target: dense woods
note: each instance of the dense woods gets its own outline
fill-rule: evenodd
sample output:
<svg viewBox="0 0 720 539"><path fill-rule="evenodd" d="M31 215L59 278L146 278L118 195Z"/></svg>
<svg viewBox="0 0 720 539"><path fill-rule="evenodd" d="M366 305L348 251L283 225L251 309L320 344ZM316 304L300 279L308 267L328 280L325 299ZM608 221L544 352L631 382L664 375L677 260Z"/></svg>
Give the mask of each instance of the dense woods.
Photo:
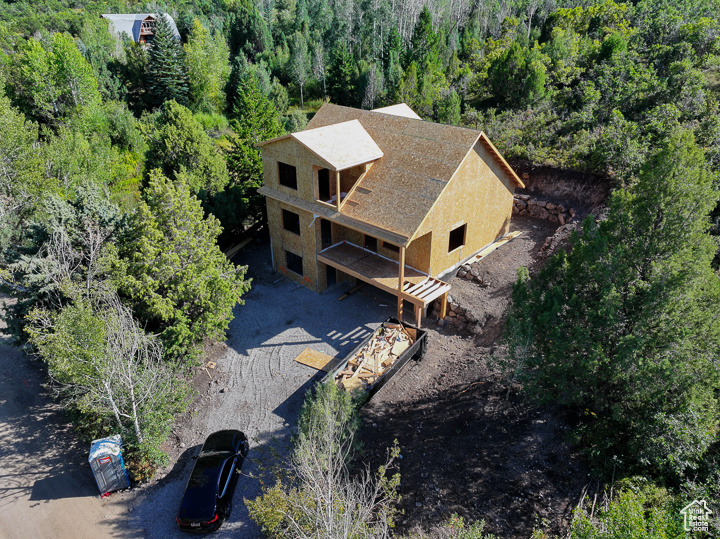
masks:
<svg viewBox="0 0 720 539"><path fill-rule="evenodd" d="M133 450L136 471L163 461L159 448L173 414L183 410L188 393L186 373L198 358L204 338L222 338L236 304L251 285L219 250L245 229L263 219L262 172L257 142L303 128L323 100L366 109L404 102L425 119L483 129L506 157L610 177L615 187L604 222L587 221L572 240L572 251L556 255L533 280L521 274L508 319L509 366L532 399L561 404L578 417L574 437L604 479L640 476L649 479L617 502L650 504L662 488L669 508L680 493L717 500L720 486L717 463L720 382L718 368L717 192L720 158L720 3L716 0L495 0L491 2L366 0L212 0L158 5L121 2L5 1L0 3L0 272L5 290L18 298L9 323L15 337L45 359L55 388L90 436L121 429ZM150 47L113 37L100 13L158 12L159 7L174 17L181 36L180 42L162 17ZM577 532L593 538L593 523L579 515ZM650 512L634 524L649 527Z"/></svg>

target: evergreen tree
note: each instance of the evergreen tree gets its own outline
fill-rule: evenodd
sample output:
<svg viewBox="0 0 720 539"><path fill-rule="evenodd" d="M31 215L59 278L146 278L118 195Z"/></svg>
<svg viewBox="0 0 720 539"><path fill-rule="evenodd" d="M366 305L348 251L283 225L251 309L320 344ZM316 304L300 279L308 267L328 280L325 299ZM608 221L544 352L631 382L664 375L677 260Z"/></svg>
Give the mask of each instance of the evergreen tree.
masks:
<svg viewBox="0 0 720 539"><path fill-rule="evenodd" d="M423 69L428 64L435 64L438 60L438 37L433 28L432 16L426 4L425 5L414 28L409 47L407 51L406 65L414 62Z"/></svg>
<svg viewBox="0 0 720 539"><path fill-rule="evenodd" d="M283 131L280 122L280 116L272 101L262 90L258 80L253 72L249 72L237 90L238 95L234 111L232 125L236 135L233 139L233 145L227 157L231 180L227 189L214 198L211 204L212 211L218 216L227 230L240 231L248 221L257 221L263 218L264 198L257 193L257 188L262 186L263 174L261 153L256 143L280 136Z"/></svg>
<svg viewBox="0 0 720 539"><path fill-rule="evenodd" d="M244 280L245 267L235 267L219 249L216 240L221 231L220 223L211 215L205 218L200 201L192 195L182 173L173 183L158 171L154 171L143 194L144 198L133 218L127 240L122 243L121 252L125 276L119 282L120 291L130 299L135 314L148 330L158 333L170 356L191 360L205 338L222 339L232 317L232 310L238 302L242 303L240 296L249 289L249 282Z"/></svg>
<svg viewBox="0 0 720 539"><path fill-rule="evenodd" d="M681 131L673 135L667 145L647 161L635 186L612 194L608 218L597 226L591 219L586 220L582 235L574 237L572 251L556 255L533 279L521 278L514 289L508 328L509 347L518 373L529 392L542 402L556 402L578 411L585 420L578 433L597 467L620 465L623 473L634 469L675 481L696 470L705 451L715 438L719 413L717 397L720 384L717 360L720 343L720 321L717 317L720 286L711 265L717 246L707 233L708 215L714 204L713 175L703 166L702 150L695 145L691 132Z"/></svg>
<svg viewBox="0 0 720 539"><path fill-rule="evenodd" d="M169 23L164 14L156 14L156 24L148 61L148 81L154 105L160 107L165 101L174 100L182 105L187 105L189 88L187 71L185 65L184 52L179 41L175 36Z"/></svg>
<svg viewBox="0 0 720 539"><path fill-rule="evenodd" d="M338 44L333 52L330 65L328 70L329 88L329 94L332 101L336 104L348 106L357 106L356 86L358 75L356 62L344 44Z"/></svg>
<svg viewBox="0 0 720 539"><path fill-rule="evenodd" d="M166 101L154 122L149 128L148 138L149 148L147 162L148 168L159 168L168 177L176 179L180 174L184 174L187 185L191 192L204 198L223 189L228 184L228 173L226 164L217 147L202 126L187 108L173 101Z"/></svg>

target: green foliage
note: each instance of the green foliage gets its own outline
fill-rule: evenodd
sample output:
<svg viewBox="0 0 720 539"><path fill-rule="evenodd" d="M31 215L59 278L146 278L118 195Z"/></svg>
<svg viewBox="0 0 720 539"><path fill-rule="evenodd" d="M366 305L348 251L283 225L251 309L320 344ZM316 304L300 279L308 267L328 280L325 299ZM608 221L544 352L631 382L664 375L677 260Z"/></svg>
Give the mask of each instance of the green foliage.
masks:
<svg viewBox="0 0 720 539"><path fill-rule="evenodd" d="M336 47L331 56L331 60L328 70L328 78L332 81L329 86L328 91L332 102L336 104L350 106L356 106L357 102L357 97L355 93L358 75L357 66L355 60L344 45L341 44Z"/></svg>
<svg viewBox="0 0 720 539"><path fill-rule="evenodd" d="M259 81L251 70L239 84L232 126L236 135L232 140L232 146L227 156L228 166L230 173L230 184L224 192L218 194L210 203L211 211L217 215L226 229L233 232L242 231L247 224L258 221L263 218L264 198L256 192L263 182L262 158L257 143L277 137L284 132L280 124L280 117L271 99L263 93Z"/></svg>
<svg viewBox="0 0 720 539"><path fill-rule="evenodd" d="M407 53L406 66L413 62L422 67L435 65L438 60L438 37L433 28L432 16L426 4L422 10L415 25Z"/></svg>
<svg viewBox="0 0 720 539"><path fill-rule="evenodd" d="M210 32L202 26L199 20L195 18L187 44L184 48L189 84L189 95L192 108L196 111L207 112L222 112L225 108L225 87L230 73L229 54L228 46L222 36L217 32L211 36Z"/></svg>
<svg viewBox="0 0 720 539"><path fill-rule="evenodd" d="M132 471L136 459L157 467L165 458L159 446L167 437L174 414L183 411L187 402L188 388L186 383L175 376L167 365L162 362L162 348L156 338L145 333L115 295L77 299L57 312L35 309L30 314L29 335L41 358L47 363L50 376L65 407L79 412L82 416L95 417L97 428L91 434L98 437L120 432L138 457L130 461Z"/></svg>
<svg viewBox="0 0 720 539"><path fill-rule="evenodd" d="M186 360L193 358L199 344L205 339L221 339L232 317L232 310L237 303L242 303L241 295L249 289L249 281L243 280L246 268L234 266L223 254L215 243L221 229L217 219L211 215L204 219L200 201L192 195L183 172L173 182L157 171L153 171L136 213L133 217L128 236L121 246L124 276L120 280L118 289L130 299L139 320L151 331L157 332L170 355Z"/></svg>
<svg viewBox="0 0 720 539"><path fill-rule="evenodd" d="M683 518L680 512L682 505L679 500L672 497L666 490L647 483L644 479L624 481L615 486L615 493L613 498L592 508L590 500L586 498L574 513L571 529L572 536L581 539L643 539L649 537L656 539L685 539L687 535L683 528Z"/></svg>
<svg viewBox="0 0 720 539"><path fill-rule="evenodd" d="M311 73L311 59L308 49L308 45L306 40L302 33L297 32L292 36L291 43L291 53L288 62L288 66L287 70L294 82L298 85L300 92L300 97L301 107L304 108L304 100L303 89L309 78Z"/></svg>
<svg viewBox="0 0 720 539"><path fill-rule="evenodd" d="M395 514L394 504L398 499L399 473L388 478L388 471L393 461L399 454L397 443L388 456L388 460L374 475L368 468L351 474L349 466L353 456L353 439L359 423L356 409L349 393L339 390L333 382L317 385L314 395L308 395L301 411L290 473L287 478L278 480L273 487L264 487L262 496L253 500L245 500L251 518L260 525L264 535L273 538L288 538L313 536L321 529L325 536L363 538L387 536Z"/></svg>
<svg viewBox="0 0 720 539"><path fill-rule="evenodd" d="M481 521L466 525L463 518L455 513L450 516L448 524L446 526L449 532L449 537L460 539L495 539L494 535L484 533L485 522Z"/></svg>
<svg viewBox="0 0 720 539"><path fill-rule="evenodd" d="M152 119L147 127L147 139L149 148L147 162L148 168L160 168L167 177L174 178L183 175L191 192L201 196L212 195L222 190L228 183L228 173L226 163L216 146L190 110L174 101L168 101L162 107L159 114Z"/></svg>
<svg viewBox="0 0 720 539"><path fill-rule="evenodd" d="M720 287L710 265L717 246L707 234L709 212L714 205L713 177L702 164L703 156L689 132L680 131L644 164L637 183L612 195L607 219L598 225L586 219L582 235L573 237L571 253L558 253L532 280L521 278L515 287L508 325L508 338L516 372L532 396L543 402L556 402L585 414L577 435L595 465L601 468L618 465L623 469L639 469L674 482L698 469L701 458L716 435L718 374L713 362L720 340L720 328L713 309L720 296ZM693 421L693 433L682 427L685 421Z"/></svg>
<svg viewBox="0 0 720 539"><path fill-rule="evenodd" d="M530 48L523 48L516 40L494 61L490 65L488 72L488 78L493 94L500 105L515 108L523 108L536 104L547 96L548 92L546 86L546 67L547 59L537 46Z"/></svg>
<svg viewBox="0 0 720 539"><path fill-rule="evenodd" d="M147 69L147 80L152 98L152 104L158 107L162 105L167 101L173 100L182 105L188 105L189 83L183 48L175 36L169 23L163 14L157 14L154 37L149 51Z"/></svg>
<svg viewBox="0 0 720 539"><path fill-rule="evenodd" d="M84 58L72 37L65 33L55 33L46 48L35 38L27 40L14 61L11 71L13 90L12 95L23 112L39 122L48 124L65 117L81 108L93 108L101 103L97 80L90 65Z"/></svg>

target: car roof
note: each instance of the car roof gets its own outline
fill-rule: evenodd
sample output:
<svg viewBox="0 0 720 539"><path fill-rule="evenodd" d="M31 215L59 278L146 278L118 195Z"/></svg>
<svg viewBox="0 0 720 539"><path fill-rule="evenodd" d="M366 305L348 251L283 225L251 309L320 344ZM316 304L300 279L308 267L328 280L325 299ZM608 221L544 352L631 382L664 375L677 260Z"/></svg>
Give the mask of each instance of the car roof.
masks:
<svg viewBox="0 0 720 539"><path fill-rule="evenodd" d="M247 437L241 432L237 430L222 430L209 435L202 447L202 452L208 452L227 451L238 452L242 445L242 443Z"/></svg>
<svg viewBox="0 0 720 539"><path fill-rule="evenodd" d="M181 519L188 520L209 520L213 517L216 507L219 479L226 461L235 457L235 452L209 452L198 456L186 487L178 514Z"/></svg>

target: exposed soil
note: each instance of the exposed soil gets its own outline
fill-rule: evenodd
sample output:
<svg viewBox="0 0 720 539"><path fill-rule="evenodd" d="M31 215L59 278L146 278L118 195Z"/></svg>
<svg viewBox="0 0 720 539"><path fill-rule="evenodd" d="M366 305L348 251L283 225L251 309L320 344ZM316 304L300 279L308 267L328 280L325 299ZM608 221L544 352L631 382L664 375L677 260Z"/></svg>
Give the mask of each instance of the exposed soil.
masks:
<svg viewBox="0 0 720 539"><path fill-rule="evenodd" d="M525 160L511 160L511 164L516 172L521 176L526 187L515 191L520 194L528 194L570 207L574 207L580 214L581 218L605 202L613 187L612 180L602 176L565 170L559 170L549 166L535 165Z"/></svg>
<svg viewBox="0 0 720 539"><path fill-rule="evenodd" d="M364 427L361 436L369 458L377 465L396 438L399 442L403 458L399 461L403 515L399 520L399 533L424 531L433 535L433 529L456 511L468 521L486 520L486 530L501 537L528 538L535 525L558 535L567 530L573 509L588 479L588 473L578 453L567 440L568 427L558 408L534 406L503 376L495 364L506 353L500 343L505 313L519 266L527 266L533 272L545 258L540 251L547 238L555 233L555 225L534 218L513 216L511 229L524 231L522 235L496 250L480 262L481 273L488 284L487 288L465 279L453 278L451 295L460 305L472 311L482 324L481 331L475 335L451 325L429 321L430 339L427 354L421 362L409 365L382 389L363 410Z"/></svg>

